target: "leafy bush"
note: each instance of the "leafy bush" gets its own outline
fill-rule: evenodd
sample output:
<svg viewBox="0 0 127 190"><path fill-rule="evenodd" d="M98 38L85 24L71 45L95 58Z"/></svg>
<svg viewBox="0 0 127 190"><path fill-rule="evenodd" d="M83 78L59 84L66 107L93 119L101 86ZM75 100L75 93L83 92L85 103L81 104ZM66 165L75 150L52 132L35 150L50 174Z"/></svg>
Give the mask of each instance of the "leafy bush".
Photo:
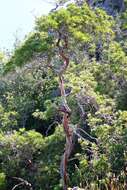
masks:
<svg viewBox="0 0 127 190"><path fill-rule="evenodd" d="M6 190L6 185L7 181L6 183L6 177L4 173L0 173L0 190Z"/></svg>

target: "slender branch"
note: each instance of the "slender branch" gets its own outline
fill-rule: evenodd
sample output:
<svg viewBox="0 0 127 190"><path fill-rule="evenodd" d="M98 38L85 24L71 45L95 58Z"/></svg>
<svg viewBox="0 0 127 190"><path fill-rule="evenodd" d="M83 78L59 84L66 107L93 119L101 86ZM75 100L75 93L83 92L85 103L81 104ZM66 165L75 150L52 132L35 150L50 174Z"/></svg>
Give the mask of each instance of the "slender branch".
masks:
<svg viewBox="0 0 127 190"><path fill-rule="evenodd" d="M88 138L95 142L97 143L97 139L89 134L87 132L80 128L77 128L75 132L79 135L79 133L80 131L86 135L88 137L90 137ZM80 135L81 137L81 134ZM84 139L85 139L85 138L84 137Z"/></svg>
<svg viewBox="0 0 127 190"><path fill-rule="evenodd" d="M51 9L50 13L51 12L53 12L57 10L59 6L57 3L55 6L55 8Z"/></svg>
<svg viewBox="0 0 127 190"><path fill-rule="evenodd" d="M57 124L58 126L59 122L55 121L52 123L51 123L46 131L46 136L48 136L48 133L51 129L53 125Z"/></svg>
<svg viewBox="0 0 127 190"><path fill-rule="evenodd" d="M18 184L13 187L12 190L14 190L18 187L25 184L23 183L25 182L22 182Z"/></svg>
<svg viewBox="0 0 127 190"><path fill-rule="evenodd" d="M81 115L83 118L86 114L83 108L83 107L79 102L78 100L78 105L81 111Z"/></svg>
<svg viewBox="0 0 127 190"><path fill-rule="evenodd" d="M21 182L20 183L16 185L11 189L14 190L18 187L24 185L30 188L30 190L33 190L32 186L28 181L18 177L12 177L12 178L17 180Z"/></svg>

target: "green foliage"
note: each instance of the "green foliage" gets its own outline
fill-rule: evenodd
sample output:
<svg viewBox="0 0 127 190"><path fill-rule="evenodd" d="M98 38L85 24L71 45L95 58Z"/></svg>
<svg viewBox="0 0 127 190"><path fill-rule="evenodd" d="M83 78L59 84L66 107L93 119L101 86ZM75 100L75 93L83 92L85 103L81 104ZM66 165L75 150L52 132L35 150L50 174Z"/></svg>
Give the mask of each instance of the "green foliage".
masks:
<svg viewBox="0 0 127 190"><path fill-rule="evenodd" d="M36 110L33 114L34 117L37 118L41 119L42 120L47 120L52 119L53 120L55 115L56 115L57 107L54 102L53 104L50 100L46 100L44 103L44 106L46 110L47 111L41 112L38 110Z"/></svg>
<svg viewBox="0 0 127 190"><path fill-rule="evenodd" d="M5 73L8 71L15 69L16 66L22 66L33 58L33 56L39 53L45 53L51 56L52 55L54 46L56 42L56 38L55 40L54 35L55 33L57 36L58 30L60 30L64 27L65 31L64 32L68 33L70 35L69 40L72 39L70 43L72 47L75 42L75 41L82 45L91 43L96 44L99 40L106 41L106 36L109 35L112 39L114 35L114 33L112 29L113 25L113 21L111 17L109 16L103 11L99 9L95 9L95 11L94 11L85 3L83 6L79 7L78 6L74 4L69 4L66 10L63 8L55 12L51 13L47 16L43 16L37 19L36 24L36 32L35 32L31 34L25 39L24 43L19 46L15 51L13 55L6 65L5 68ZM96 33L96 37L95 39L95 35Z"/></svg>
<svg viewBox="0 0 127 190"><path fill-rule="evenodd" d="M1 104L0 107L0 124L1 130L4 130L5 131L9 129L10 130L14 129L17 124L18 115L16 111L5 111L5 110L2 106Z"/></svg>
<svg viewBox="0 0 127 190"><path fill-rule="evenodd" d="M3 52L0 52L0 76L3 74L4 70L4 65L6 62L7 61L5 56Z"/></svg>
<svg viewBox="0 0 127 190"><path fill-rule="evenodd" d="M4 173L0 173L0 190L5 190L6 188L6 177Z"/></svg>
<svg viewBox="0 0 127 190"><path fill-rule="evenodd" d="M5 73L12 70L17 66L21 66L25 63L26 63L31 60L31 59L34 55L38 53L43 52L49 51L50 47L52 43L52 38L47 35L47 33L43 32L39 33L38 32L30 34L24 42L24 43L19 46L21 47L19 47L15 50L14 54L6 65L5 68Z"/></svg>
<svg viewBox="0 0 127 190"><path fill-rule="evenodd" d="M66 6L39 18L36 19L35 31L29 35L24 41L13 53L8 62L3 64L1 75L4 72L0 79L0 178L0 190L12 189L16 183L13 177L22 178L32 184L34 190L58 190L62 189L59 166L62 154L64 150L64 132L61 126L62 120L62 115L59 111L60 106L62 106L58 81L58 72L63 63L56 46L58 39L60 33L63 40L65 36L68 38L68 50L66 53L70 59L70 64L64 76L64 82L67 96L67 100L72 112L69 123L69 125L76 133L76 127L78 124L84 133L79 134L78 139L74 134L75 140L75 146L69 161L68 171L70 175L69 185L96 190L108 189L111 184L113 189L125 189L126 173L127 144L127 59L126 42L124 32L126 29L126 11L119 16L114 18L106 14L104 10L97 8L93 9L85 2L81 7L72 2ZM0 62L3 58L0 53ZM66 1L61 1L62 6ZM122 22L118 26L118 20ZM121 31L120 37L117 31ZM60 46L64 45L62 40ZM20 187L26 190L26 187ZM6 72L11 71L11 73Z"/></svg>
<svg viewBox="0 0 127 190"><path fill-rule="evenodd" d="M64 143L61 129L59 127L52 136L44 138L43 139L42 135L34 131L25 131L25 129L21 129L12 133L8 134L0 134L0 147L1 145L0 158L1 161L0 166L1 170L5 173L8 178L19 177L28 180L31 185L37 189L53 189L54 185L57 185L58 182L60 177L59 175L59 171L58 169L61 155ZM8 190L14 183L12 179L8 181L7 180ZM0 185L2 185L2 181L4 184L5 177L1 173L0 178ZM59 147L59 152L58 149L58 145Z"/></svg>

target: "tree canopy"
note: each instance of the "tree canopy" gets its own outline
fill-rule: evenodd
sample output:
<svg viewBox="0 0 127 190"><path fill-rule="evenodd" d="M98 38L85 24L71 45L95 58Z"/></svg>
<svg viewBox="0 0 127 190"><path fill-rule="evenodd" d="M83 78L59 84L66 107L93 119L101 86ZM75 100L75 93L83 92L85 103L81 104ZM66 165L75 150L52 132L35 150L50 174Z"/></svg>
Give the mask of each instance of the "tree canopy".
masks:
<svg viewBox="0 0 127 190"><path fill-rule="evenodd" d="M35 22L35 28L14 51L10 58L5 60L1 52L0 55L0 156L0 190L12 190L16 189L23 190L62 190L66 177L67 183L64 189L77 187L77 189L104 190L123 190L127 188L127 100L127 33L126 29L127 9L126 11L127 2L124 0L124 8L118 9L113 5L113 11L105 9L105 4L111 1L74 1L73 3L69 1L58 1L56 9L52 10L48 15L37 18ZM67 164L63 165L66 160Z"/></svg>

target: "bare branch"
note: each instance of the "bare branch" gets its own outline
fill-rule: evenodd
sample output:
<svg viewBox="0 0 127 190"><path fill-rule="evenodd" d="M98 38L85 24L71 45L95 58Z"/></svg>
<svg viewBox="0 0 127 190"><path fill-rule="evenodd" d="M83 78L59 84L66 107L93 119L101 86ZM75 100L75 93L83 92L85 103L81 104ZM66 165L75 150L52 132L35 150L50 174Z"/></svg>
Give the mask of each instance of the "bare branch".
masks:
<svg viewBox="0 0 127 190"><path fill-rule="evenodd" d="M23 183L25 182L22 182L18 184L13 187L12 190L14 190L18 187L25 184Z"/></svg>
<svg viewBox="0 0 127 190"><path fill-rule="evenodd" d="M81 136L81 134L79 134L80 131L86 135L88 137L90 137L88 138L95 142L97 142L97 139L89 134L87 132L80 128L77 128L76 131L77 134ZM78 131L79 131L79 132L78 133Z"/></svg>
<svg viewBox="0 0 127 190"><path fill-rule="evenodd" d="M28 181L18 177L12 177L12 179L15 179L21 182L21 183L18 184L13 187L12 190L15 190L17 187L22 186L26 186L31 190L33 190L32 186Z"/></svg>
<svg viewBox="0 0 127 190"><path fill-rule="evenodd" d="M57 124L58 126L59 122L55 121L53 123L49 125L48 129L46 131L46 136L48 136L48 133L51 129L53 125Z"/></svg>

